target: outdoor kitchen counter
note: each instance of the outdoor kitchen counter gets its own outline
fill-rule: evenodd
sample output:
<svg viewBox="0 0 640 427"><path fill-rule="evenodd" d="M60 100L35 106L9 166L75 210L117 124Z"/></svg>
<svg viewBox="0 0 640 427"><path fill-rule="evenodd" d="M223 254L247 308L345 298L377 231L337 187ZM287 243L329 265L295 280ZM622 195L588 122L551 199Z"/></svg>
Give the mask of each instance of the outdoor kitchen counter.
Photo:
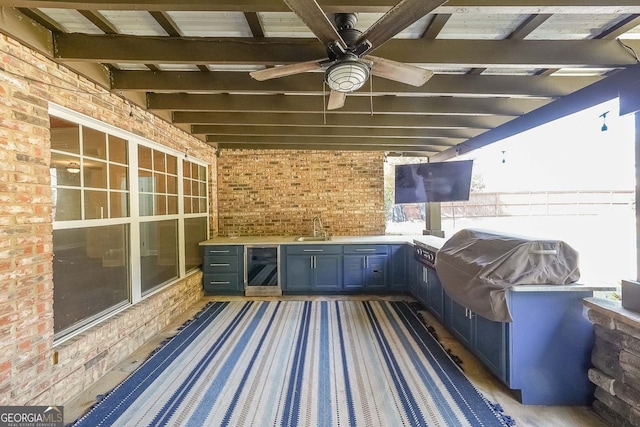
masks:
<svg viewBox="0 0 640 427"><path fill-rule="evenodd" d="M320 241L296 241L296 236L250 236L228 237L224 236L216 237L200 243L200 245L258 245L262 244L267 245L317 245L350 244L413 244L414 241L419 241L438 248L443 244L437 240L444 242L444 240L433 236L416 236L394 235L377 235L373 236L331 236L330 240Z"/></svg>
<svg viewBox="0 0 640 427"><path fill-rule="evenodd" d="M201 242L200 246L215 245L317 245L364 244L405 244L422 246L437 253L447 239L429 235L375 235L373 236L331 236L331 240L321 241L295 241L296 236L240 236L236 237L220 236ZM592 285L574 283L567 285L520 285L509 288L514 292L543 292L590 291L616 291L616 286L596 284Z"/></svg>

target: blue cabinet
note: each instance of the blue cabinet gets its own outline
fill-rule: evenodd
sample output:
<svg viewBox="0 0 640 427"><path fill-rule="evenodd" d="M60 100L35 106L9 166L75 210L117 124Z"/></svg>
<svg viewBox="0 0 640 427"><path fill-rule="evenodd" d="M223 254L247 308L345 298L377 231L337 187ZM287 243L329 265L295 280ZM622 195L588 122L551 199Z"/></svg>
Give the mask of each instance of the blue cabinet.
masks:
<svg viewBox="0 0 640 427"><path fill-rule="evenodd" d="M341 291L342 277L342 247L338 245L290 245L283 247L285 255L283 260L284 270L283 290L287 292L316 293Z"/></svg>
<svg viewBox="0 0 640 427"><path fill-rule="evenodd" d="M344 245L344 266L343 289L346 291L379 291L388 289L388 245Z"/></svg>
<svg viewBox="0 0 640 427"><path fill-rule="evenodd" d="M417 273L416 297L439 321L444 322L445 307L444 302L444 293L441 282L433 269L418 262L414 261Z"/></svg>
<svg viewBox="0 0 640 427"><path fill-rule="evenodd" d="M389 286L391 290L398 291L410 291L410 280L413 263L409 261L409 257L407 254L411 249L409 245L400 245L396 244L389 246L390 256L389 262L390 268L390 281Z"/></svg>
<svg viewBox="0 0 640 427"><path fill-rule="evenodd" d="M203 247L203 287L205 295L242 295L244 291L244 247L240 245L207 245Z"/></svg>
<svg viewBox="0 0 640 427"><path fill-rule="evenodd" d="M445 326L470 350L479 358L488 369L504 382L508 384L507 358L508 324L489 320L475 313L447 297L446 299L448 308L447 322Z"/></svg>

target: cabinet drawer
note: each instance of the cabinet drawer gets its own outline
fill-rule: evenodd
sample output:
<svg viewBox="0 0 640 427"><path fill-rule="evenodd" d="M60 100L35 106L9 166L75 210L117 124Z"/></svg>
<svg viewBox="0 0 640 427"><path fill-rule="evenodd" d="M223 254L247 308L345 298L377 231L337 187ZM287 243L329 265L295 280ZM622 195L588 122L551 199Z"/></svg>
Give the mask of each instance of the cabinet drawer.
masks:
<svg viewBox="0 0 640 427"><path fill-rule="evenodd" d="M318 245L290 245L286 246L286 253L289 255L295 254L296 255L304 254L309 255L336 254L342 254L342 246L336 245L316 244Z"/></svg>
<svg viewBox="0 0 640 427"><path fill-rule="evenodd" d="M227 273L238 272L239 262L239 256L205 256L203 262L203 273Z"/></svg>
<svg viewBox="0 0 640 427"><path fill-rule="evenodd" d="M236 255L241 253L241 246L237 245L219 245L221 246L215 245L204 246L203 253L205 257L209 256L222 255Z"/></svg>
<svg viewBox="0 0 640 427"><path fill-rule="evenodd" d="M344 254L361 254L365 255L370 254L388 254L388 245L377 245L374 244L370 245L344 245Z"/></svg>
<svg viewBox="0 0 640 427"><path fill-rule="evenodd" d="M205 291L228 290L238 290L241 288L240 283L239 274L203 274L203 286Z"/></svg>

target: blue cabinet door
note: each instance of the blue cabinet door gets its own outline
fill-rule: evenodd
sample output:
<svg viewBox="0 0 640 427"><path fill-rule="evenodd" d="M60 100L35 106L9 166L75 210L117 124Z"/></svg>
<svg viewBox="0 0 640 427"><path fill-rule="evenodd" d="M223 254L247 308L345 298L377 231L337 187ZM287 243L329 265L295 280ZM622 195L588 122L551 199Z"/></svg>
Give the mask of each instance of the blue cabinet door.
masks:
<svg viewBox="0 0 640 427"><path fill-rule="evenodd" d="M427 277L429 297L429 307L434 315L439 321L444 322L444 315L445 311L444 304L444 293L442 285L436 273L433 269L427 267Z"/></svg>
<svg viewBox="0 0 640 427"><path fill-rule="evenodd" d="M393 290L409 290L409 269L406 267L410 265L407 253L409 252L409 246L405 245L390 245L390 279L389 287Z"/></svg>
<svg viewBox="0 0 640 427"><path fill-rule="evenodd" d="M286 259L286 275L285 290L298 291L312 291L312 277L313 257L305 255L289 255Z"/></svg>
<svg viewBox="0 0 640 427"><path fill-rule="evenodd" d="M317 291L326 292L333 292L341 290L341 279L342 271L341 267L342 263L342 256L338 255L319 255L314 257L314 262L312 288Z"/></svg>
<svg viewBox="0 0 640 427"><path fill-rule="evenodd" d="M343 288L346 290L363 290L365 287L366 276L365 278L365 256L359 255L344 255L344 273Z"/></svg>
<svg viewBox="0 0 640 427"><path fill-rule="evenodd" d="M368 255L365 259L365 285L367 290L382 290L388 288L387 271L388 255Z"/></svg>
<svg viewBox="0 0 640 427"><path fill-rule="evenodd" d="M504 382L508 384L507 365L507 344L508 324L490 320L478 315L474 315L475 330L474 337L475 338L474 347L476 356L499 378Z"/></svg>
<svg viewBox="0 0 640 427"><path fill-rule="evenodd" d="M429 290L428 283L427 268L421 264L416 262L417 267L416 292L417 299L427 308L429 307Z"/></svg>
<svg viewBox="0 0 640 427"><path fill-rule="evenodd" d="M473 325L469 310L451 299L450 304L451 309L450 312L451 316L450 321L451 331L461 340L464 345L471 349L473 348Z"/></svg>
<svg viewBox="0 0 640 427"><path fill-rule="evenodd" d="M344 290L356 291L359 290L384 290L388 288L387 269L388 259L388 255L379 254L377 255L344 255L344 277L343 286Z"/></svg>

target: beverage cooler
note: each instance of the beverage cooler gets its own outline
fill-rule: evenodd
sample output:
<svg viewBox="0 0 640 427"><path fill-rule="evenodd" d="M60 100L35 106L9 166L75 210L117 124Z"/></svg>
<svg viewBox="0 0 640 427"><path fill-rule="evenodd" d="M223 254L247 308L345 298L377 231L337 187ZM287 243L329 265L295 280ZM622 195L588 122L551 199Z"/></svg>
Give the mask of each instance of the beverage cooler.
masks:
<svg viewBox="0 0 640 427"><path fill-rule="evenodd" d="M244 277L245 293L246 296L278 296L282 295L279 265L280 247L277 245L271 245L253 246L247 245L245 249L245 273Z"/></svg>

